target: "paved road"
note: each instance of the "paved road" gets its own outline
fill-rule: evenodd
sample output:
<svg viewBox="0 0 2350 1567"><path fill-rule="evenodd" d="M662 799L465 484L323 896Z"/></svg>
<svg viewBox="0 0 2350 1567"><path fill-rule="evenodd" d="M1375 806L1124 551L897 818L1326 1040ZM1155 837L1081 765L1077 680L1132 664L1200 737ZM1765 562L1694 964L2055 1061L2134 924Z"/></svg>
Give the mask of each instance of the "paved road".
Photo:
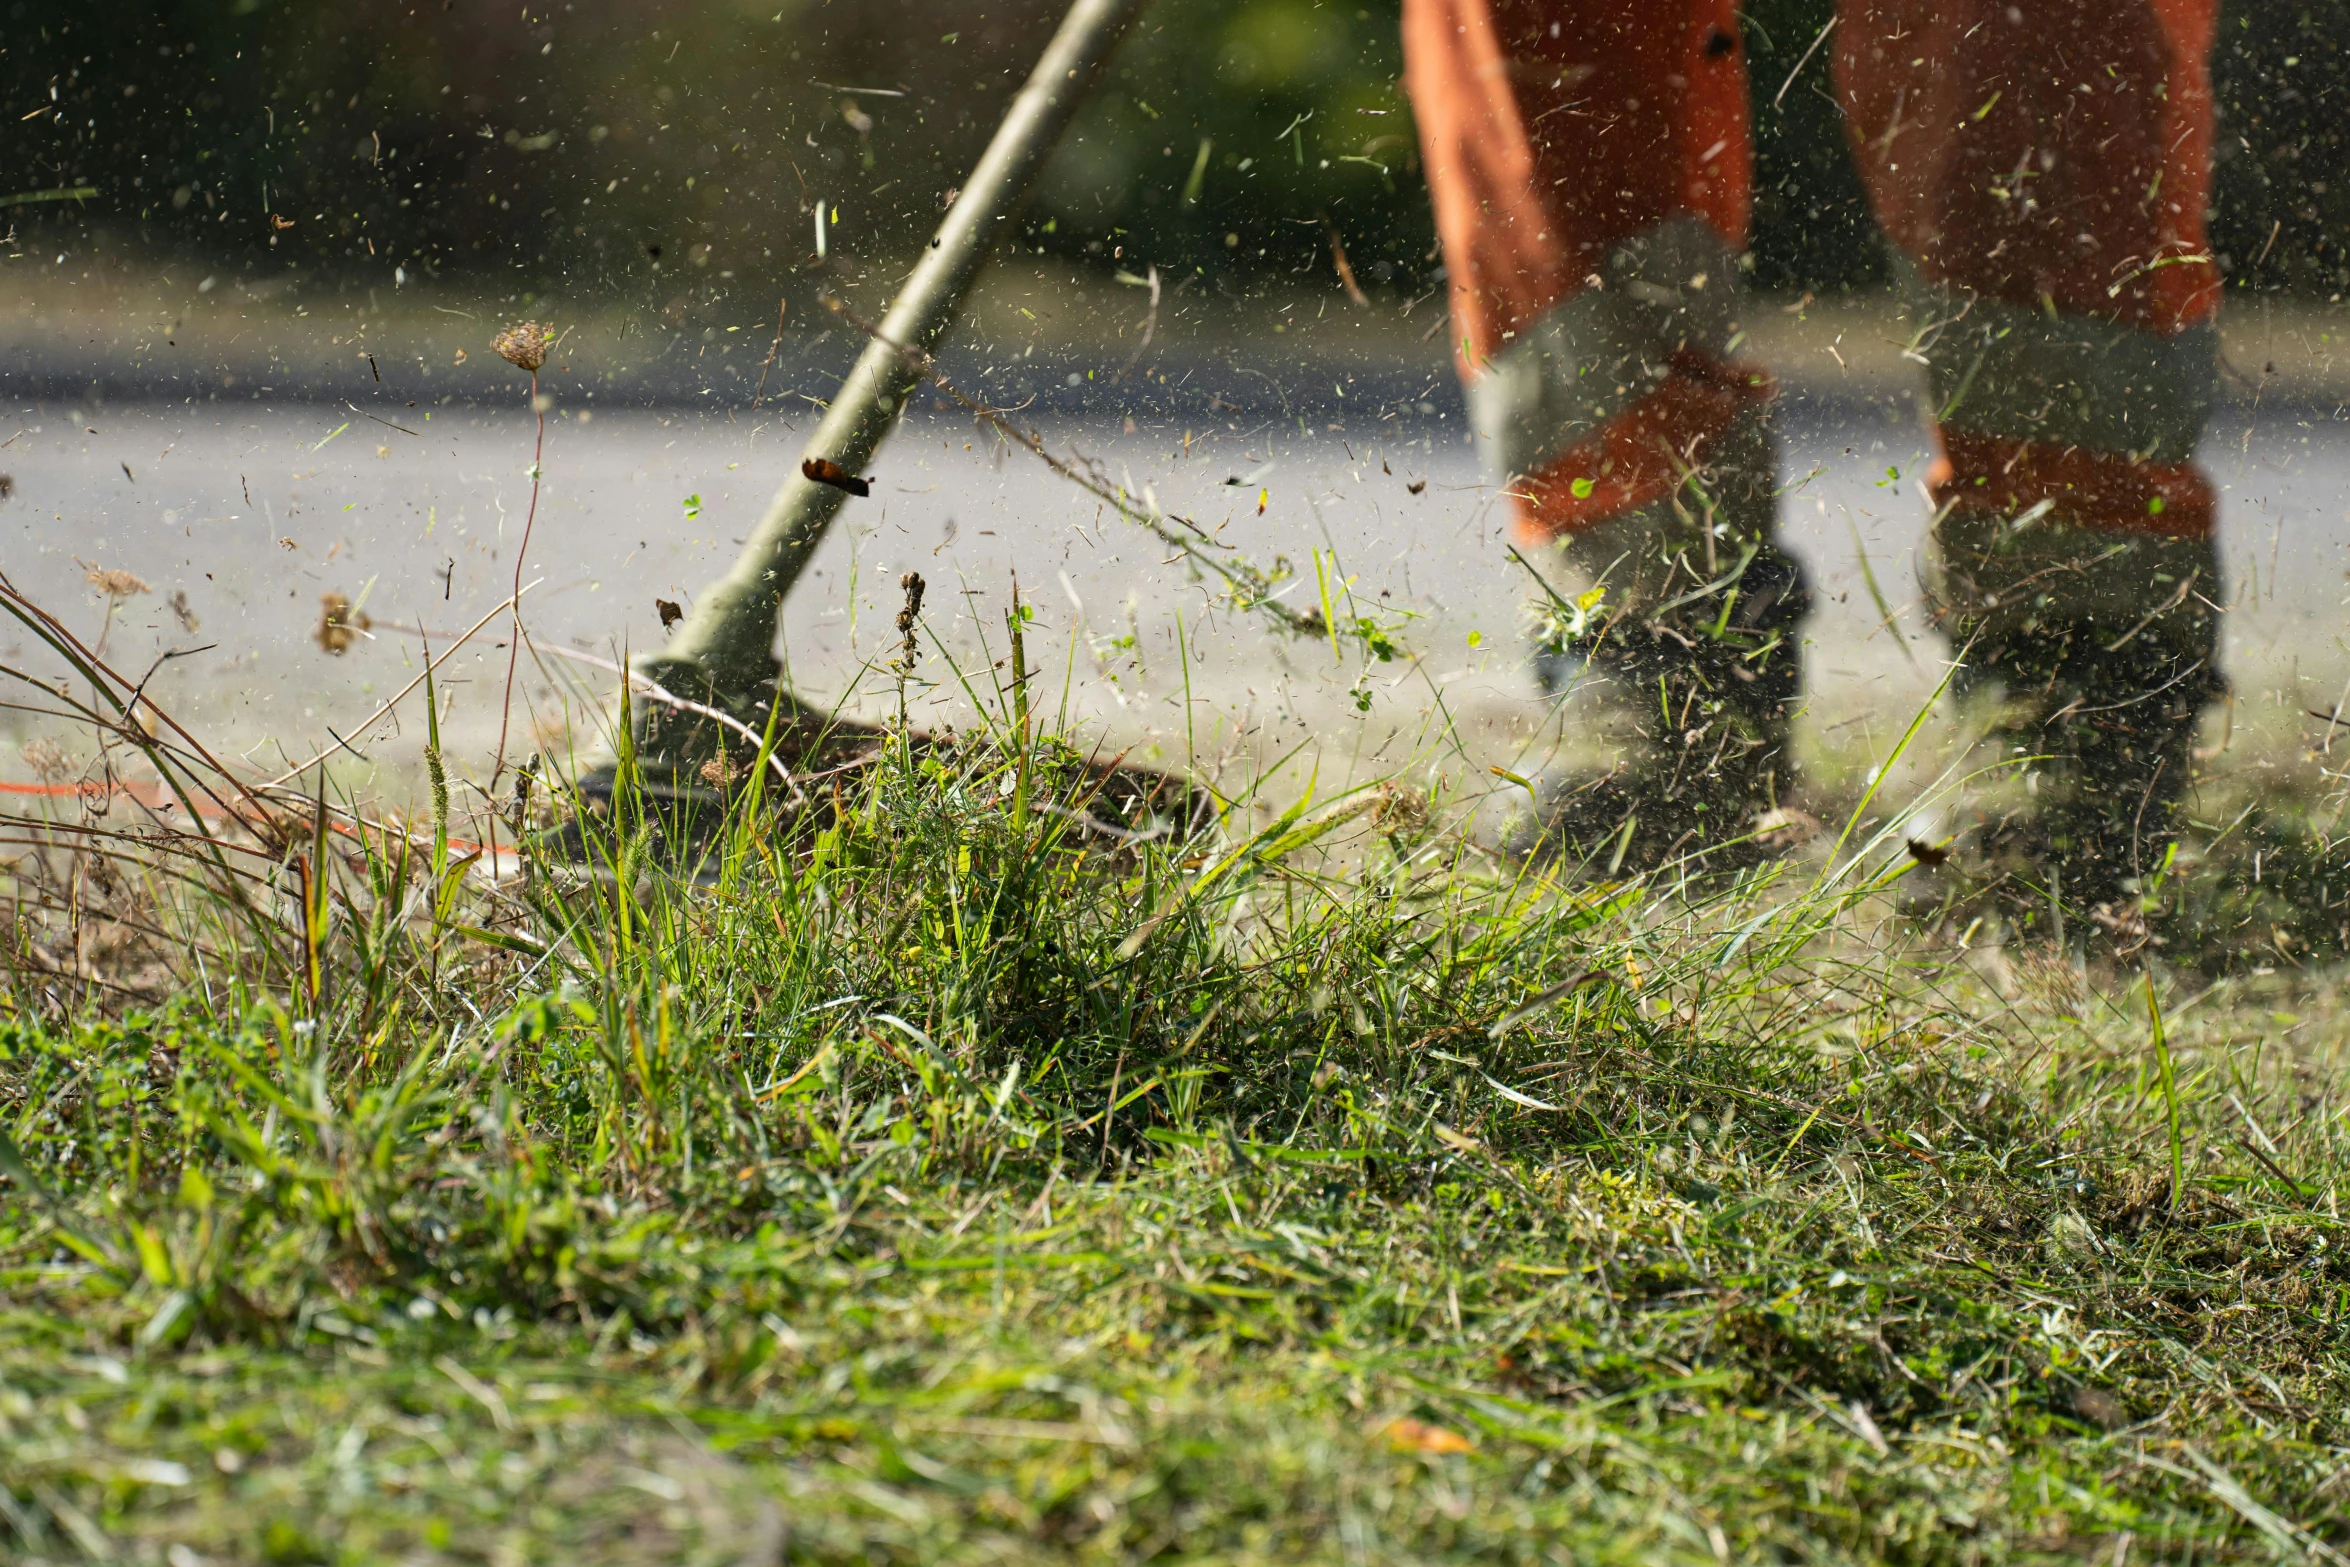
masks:
<svg viewBox="0 0 2350 1567"><path fill-rule="evenodd" d="M1286 642L1217 608L1166 553L1017 451L998 452L959 415L914 412L787 608L785 638L797 687L880 712L887 682L858 668L887 657L900 572L928 577L932 624L970 671L982 670L1015 573L1049 633L1044 650L1072 717L1147 755L1266 753L1315 736L1330 775L1405 759L1444 712L1468 741L1456 774L1519 757L1537 722L1516 654L1526 582L1505 555L1492 496L1450 398L1364 409L1219 414L1134 428L1048 414L1048 436L1214 527L1261 563L1285 554L1314 595L1312 551L1335 551L1360 600L1409 611L1409 662L1383 669L1371 712L1358 716L1327 645ZM159 695L259 768L331 744L330 727L383 766L386 790L403 790L420 741L419 709L357 734L351 727L418 668L417 625L442 642L500 601L512 576L530 493L527 412L383 407L374 421L343 405L26 403L10 411L12 498L0 503L0 557L17 583L94 635L109 620L88 568L129 570L152 588L117 605L106 646L129 666L169 649L206 646L157 675ZM548 422L545 487L528 559L530 627L541 642L607 657L661 641L655 598L688 600L727 560L806 434L769 417L557 410ZM1913 599L1923 452L1913 424L1881 403L1790 400L1783 412L1790 540L1816 569L1826 602L1811 626L1815 746L1850 758L1888 743L1931 684L1939 642L1886 629L1856 565L1861 551L1896 605ZM2237 409L2214 433L2207 456L2221 482L2239 728L2288 732L2295 709L2331 707L2350 664L2340 633L2350 542L2350 439L2324 408ZM452 755L487 755L506 659L487 635L451 677ZM563 727L561 683L591 697L605 677L549 659L521 687L543 737ZM373 635L336 658L312 640L326 592L346 593L373 620ZM0 776L21 776L22 720L0 713ZM962 691L933 663L932 717L951 717ZM0 657L28 661L24 637L0 630Z"/></svg>

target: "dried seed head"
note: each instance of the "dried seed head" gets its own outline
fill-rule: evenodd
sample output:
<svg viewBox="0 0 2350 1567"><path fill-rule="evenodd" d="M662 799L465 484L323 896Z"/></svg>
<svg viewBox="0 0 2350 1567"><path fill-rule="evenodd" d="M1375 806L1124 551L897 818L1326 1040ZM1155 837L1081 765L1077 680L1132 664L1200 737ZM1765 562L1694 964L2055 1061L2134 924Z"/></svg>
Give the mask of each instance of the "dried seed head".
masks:
<svg viewBox="0 0 2350 1567"><path fill-rule="evenodd" d="M556 338L551 324L524 321L508 327L497 335L492 344L494 351L514 365L534 374L543 366L547 352Z"/></svg>
<svg viewBox="0 0 2350 1567"><path fill-rule="evenodd" d="M901 653L895 665L902 677L913 669L918 656L917 626L926 587L925 581L918 573L908 572L900 579L905 595L905 605L896 618L896 626L902 638Z"/></svg>
<svg viewBox="0 0 2350 1567"><path fill-rule="evenodd" d="M1387 783L1378 789L1371 815L1374 830L1391 835L1413 834L1426 829L1431 815L1428 799L1422 792Z"/></svg>
<svg viewBox="0 0 2350 1567"><path fill-rule="evenodd" d="M72 762L54 739L41 737L26 743L22 748L23 758L36 777L46 782L56 782L72 771Z"/></svg>
<svg viewBox="0 0 2350 1567"><path fill-rule="evenodd" d="M131 573L117 569L86 566L86 580L91 586L112 599L120 599L150 592L149 584Z"/></svg>

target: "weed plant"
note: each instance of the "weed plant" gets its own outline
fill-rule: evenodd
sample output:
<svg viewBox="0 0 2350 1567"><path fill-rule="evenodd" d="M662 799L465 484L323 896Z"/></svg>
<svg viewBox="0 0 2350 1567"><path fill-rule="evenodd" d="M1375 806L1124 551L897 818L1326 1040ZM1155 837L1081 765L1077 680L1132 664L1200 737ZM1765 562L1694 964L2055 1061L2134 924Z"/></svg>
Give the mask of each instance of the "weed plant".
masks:
<svg viewBox="0 0 2350 1567"><path fill-rule="evenodd" d="M1261 814L1246 790L1217 797L1219 825L1105 817L1083 752L1013 711L925 747L894 734L823 779L747 765L716 836L680 834L624 763L608 809L572 821L587 873L533 862L493 881L450 824L374 817L318 772L300 792L247 790L56 622L9 602L75 672L109 783L144 765L163 785L15 820L0 1028L0 1539L14 1559L262 1562L2341 1561L2350 1263L2335 1261L2346 1170L2332 982L2091 975L2062 955L2013 959L2006 999L1963 953L1880 919L1888 860L1860 827L1770 872L1581 885L1474 847L1435 768Z"/></svg>

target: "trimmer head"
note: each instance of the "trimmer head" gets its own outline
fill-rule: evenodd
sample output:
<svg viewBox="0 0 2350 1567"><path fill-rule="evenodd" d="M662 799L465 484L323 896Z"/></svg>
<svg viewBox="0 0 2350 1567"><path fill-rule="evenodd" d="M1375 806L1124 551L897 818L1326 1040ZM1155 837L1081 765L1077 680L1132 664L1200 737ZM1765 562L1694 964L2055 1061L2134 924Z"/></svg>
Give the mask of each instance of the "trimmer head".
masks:
<svg viewBox="0 0 2350 1567"><path fill-rule="evenodd" d="M785 697L764 764L748 739L688 713L647 713L633 730L659 747L628 762L608 761L590 768L573 786L573 819L533 839L532 854L544 864L590 875L609 875L616 842L640 834L648 865L703 881L715 877L716 848L730 823L750 812L759 839L803 828L812 833L834 823L870 768L915 765L930 755L967 760L975 748L1000 752L997 740L981 731L959 734L883 728L812 708ZM1146 842L1186 840L1213 826L1219 815L1214 795L1173 774L1112 759L1093 758L1070 773L1064 765L1054 788L1033 805L1039 816L1062 825L1069 840L1103 852L1129 851ZM626 766L631 787L621 787Z"/></svg>

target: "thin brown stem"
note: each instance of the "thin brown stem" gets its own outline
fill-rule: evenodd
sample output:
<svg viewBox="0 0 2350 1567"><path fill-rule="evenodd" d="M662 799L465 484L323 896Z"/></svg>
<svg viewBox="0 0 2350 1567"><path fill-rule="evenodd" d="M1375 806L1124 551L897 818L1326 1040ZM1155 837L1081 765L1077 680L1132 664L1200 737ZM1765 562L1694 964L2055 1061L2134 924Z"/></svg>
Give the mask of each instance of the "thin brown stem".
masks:
<svg viewBox="0 0 2350 1567"><path fill-rule="evenodd" d="M511 703L522 636L520 601L523 574L541 488L545 423L544 405L539 396L539 371L531 370L531 403L537 423L533 465L531 470L532 486L524 533L518 550L514 574L512 607L513 627L509 645L509 664L502 703L500 735L494 761L491 786L494 790L503 770L511 715Z"/></svg>
<svg viewBox="0 0 2350 1567"><path fill-rule="evenodd" d="M784 331L787 299L779 297L778 328L769 353L761 368L761 376L750 408L755 412L762 400L769 373L780 349L780 341Z"/></svg>

